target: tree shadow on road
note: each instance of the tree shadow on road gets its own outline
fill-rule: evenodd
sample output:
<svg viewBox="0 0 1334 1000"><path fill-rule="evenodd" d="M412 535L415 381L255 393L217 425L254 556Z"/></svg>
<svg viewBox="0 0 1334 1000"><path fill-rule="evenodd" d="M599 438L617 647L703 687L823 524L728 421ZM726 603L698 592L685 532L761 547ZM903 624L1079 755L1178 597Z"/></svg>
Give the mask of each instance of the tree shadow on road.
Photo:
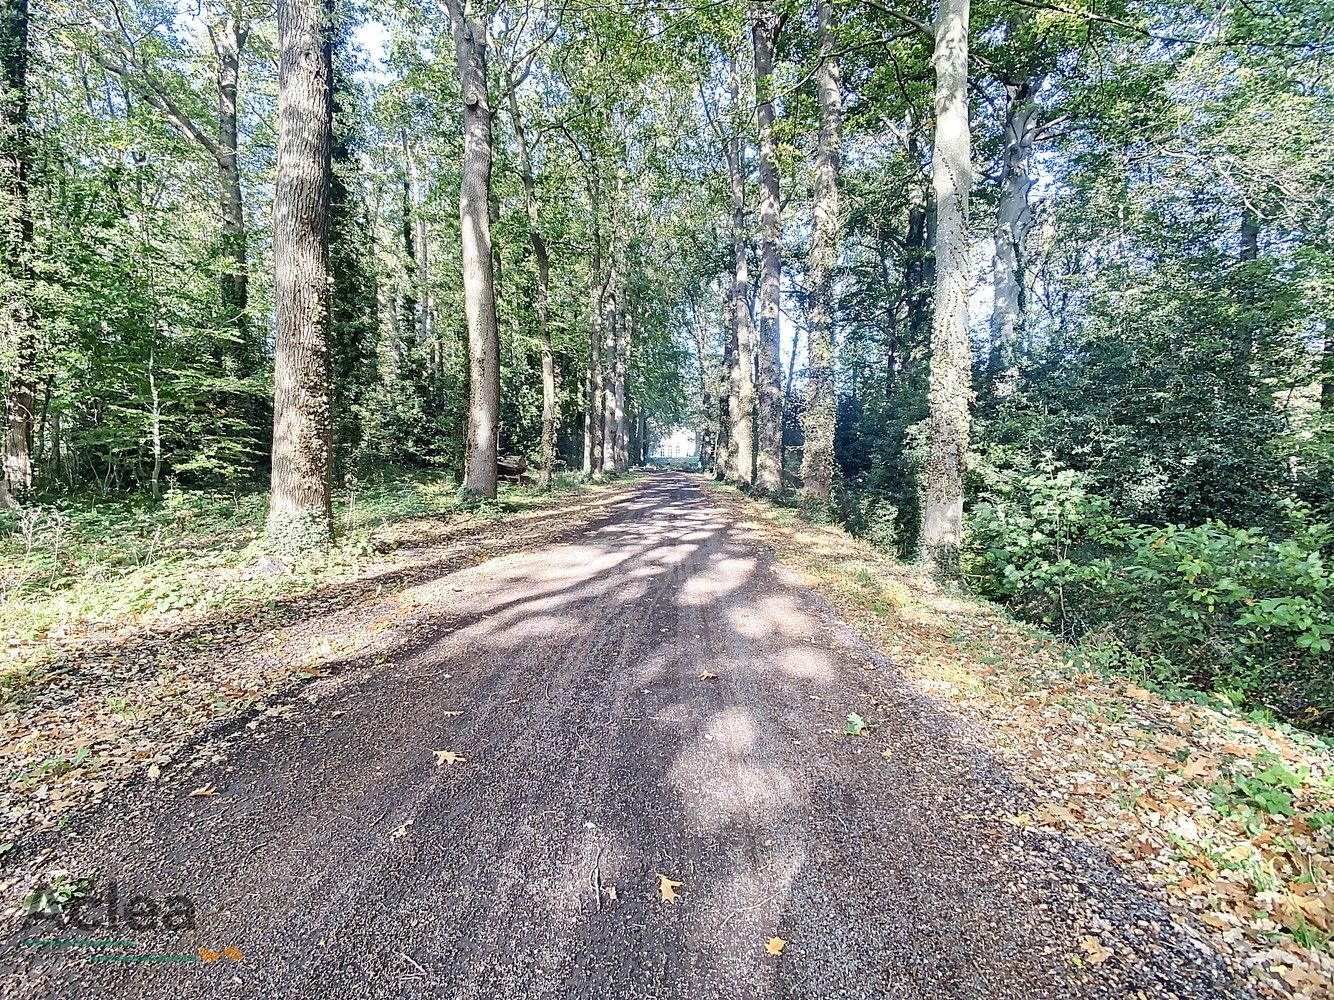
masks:
<svg viewBox="0 0 1334 1000"><path fill-rule="evenodd" d="M42 969L35 980L58 992L78 980L111 997L151 982L180 996L249 996L283 987L374 996L917 996L1111 995L1181 981L1231 996L1227 975L1182 944L1160 907L1132 888L1101 854L1056 836L1027 835L995 821L1025 799L997 762L968 741L951 716L846 631L808 591L792 584L682 476L656 479L568 543L497 559L448 581L428 576L402 586L422 610L381 662L354 657L263 715L242 719L195 746L161 789L143 786L80 824L81 857L123 880L200 899L199 932L237 943L254 958L224 981L203 967ZM1125 954L1089 976L1066 960L1091 919L1150 940L1157 956ZM841 720L874 694L883 699L874 739L843 735ZM659 898L658 874L682 882L678 904ZM185 793L207 782L220 794L193 801ZM441 766L431 751L444 749L468 759ZM778 957L764 951L773 936L790 942ZM167 942L188 948L199 934Z"/></svg>

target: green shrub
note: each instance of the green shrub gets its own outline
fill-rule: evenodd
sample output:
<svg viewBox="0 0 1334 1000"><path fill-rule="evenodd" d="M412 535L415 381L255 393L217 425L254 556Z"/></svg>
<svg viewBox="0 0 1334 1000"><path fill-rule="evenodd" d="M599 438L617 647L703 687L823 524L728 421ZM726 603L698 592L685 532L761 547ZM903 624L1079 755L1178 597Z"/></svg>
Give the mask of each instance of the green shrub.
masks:
<svg viewBox="0 0 1334 1000"><path fill-rule="evenodd" d="M1329 525L1311 520L1310 511L1294 504L1285 509L1286 531L1280 535L1208 521L1194 528L1131 525L1117 519L1104 499L1093 493L1079 473L1050 466L1031 473L989 470L985 491L970 511L964 566L975 589L1089 646L1094 662L1139 670L1157 681L1239 693L1243 700L1259 699L1300 722L1319 725L1330 716L1334 705L1334 672L1329 655L1334 639L1334 574L1327 556L1334 534Z"/></svg>

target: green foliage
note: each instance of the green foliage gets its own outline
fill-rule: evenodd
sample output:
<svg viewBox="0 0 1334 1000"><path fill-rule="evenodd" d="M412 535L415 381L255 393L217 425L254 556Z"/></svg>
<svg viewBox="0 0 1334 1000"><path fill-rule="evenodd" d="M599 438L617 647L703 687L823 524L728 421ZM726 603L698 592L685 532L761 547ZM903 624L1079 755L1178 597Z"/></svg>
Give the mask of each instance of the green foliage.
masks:
<svg viewBox="0 0 1334 1000"><path fill-rule="evenodd" d="M965 571L978 590L1087 643L1094 659L1107 665L1135 666L1160 680L1238 692L1246 699L1257 698L1311 724L1326 723L1334 698L1334 679L1324 667L1334 633L1334 569L1327 558L1334 532L1328 524L1312 520L1308 509L1289 503L1282 531L1264 532L1209 521L1193 527L1131 525L1113 515L1109 501L1091 490L1087 475L1049 465L1033 473L990 471L989 486L969 513Z"/></svg>
<svg viewBox="0 0 1334 1000"><path fill-rule="evenodd" d="M1215 805L1223 815L1250 810L1272 816L1294 816L1294 795L1309 777L1309 773L1295 773L1278 761L1270 761L1266 767L1251 775L1237 775L1234 781L1220 785L1215 791Z"/></svg>

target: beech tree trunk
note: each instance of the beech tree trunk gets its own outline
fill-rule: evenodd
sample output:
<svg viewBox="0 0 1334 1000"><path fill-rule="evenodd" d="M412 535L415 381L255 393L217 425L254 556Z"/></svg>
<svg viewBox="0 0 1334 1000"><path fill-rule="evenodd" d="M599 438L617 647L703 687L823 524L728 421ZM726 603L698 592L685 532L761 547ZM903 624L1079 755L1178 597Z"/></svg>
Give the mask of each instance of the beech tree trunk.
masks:
<svg viewBox="0 0 1334 1000"><path fill-rule="evenodd" d="M511 79L507 81L509 106L519 147L521 177L525 193L525 203L528 217L530 245L537 269L536 309L537 329L541 354L543 399L539 470L539 486L549 488L552 484L556 447L556 427L558 419L555 367L549 324L550 257L539 227L539 208L535 176L530 149L520 118L515 82Z"/></svg>
<svg viewBox="0 0 1334 1000"><path fill-rule="evenodd" d="M929 438L922 540L924 562L930 570L948 577L958 577L963 504L963 477L970 432L971 358L967 319L969 290L968 215L971 180L971 147L967 99L969 0L942 0L935 28L936 124L932 166L934 196L936 204L936 289L933 320L929 393Z"/></svg>
<svg viewBox="0 0 1334 1000"><path fill-rule="evenodd" d="M496 497L499 402L499 341L496 317L489 206L492 159L492 117L487 88L487 25L485 12L475 10L472 0L446 0L453 30L463 103L464 135L460 212L464 298L469 347L469 399L462 489L476 496Z"/></svg>
<svg viewBox="0 0 1334 1000"><path fill-rule="evenodd" d="M7 376L3 470L0 474L0 506L13 507L33 486L32 450L36 388L36 342L28 300L31 271L32 222L28 202L28 97L27 84L29 13L28 0L0 0L0 251L0 336L12 364Z"/></svg>
<svg viewBox="0 0 1334 1000"><path fill-rule="evenodd" d="M1039 124L1033 86L1028 81L1006 85L1005 152L1000 185L992 271L994 302L991 319L988 374L992 380L998 377L1008 381L1022 340L1025 318L1025 248L1032 220L1029 197L1033 182L1031 170L1034 138Z"/></svg>
<svg viewBox="0 0 1334 1000"><path fill-rule="evenodd" d="M752 26L752 37L758 99L757 114L760 141L759 152L760 193L759 207L762 235L762 271L759 299L759 442L755 485L759 492L771 494L781 492L783 485L783 402L781 353L779 323L781 264L781 228L779 180L773 131L772 63L780 25L777 15L757 7Z"/></svg>
<svg viewBox="0 0 1334 1000"><path fill-rule="evenodd" d="M331 483L332 445L329 337L331 325L328 236L332 130L332 5L326 0L279 0L277 6L280 52L278 160L274 194L275 331L273 455L268 535L282 549L325 543L332 537Z"/></svg>
<svg viewBox="0 0 1334 1000"><path fill-rule="evenodd" d="M821 62L815 75L821 113L821 121L815 169L811 258L809 269L809 306L810 318L807 401L803 416L804 445L802 466L803 488L811 496L823 501L830 500L835 466L834 451L836 408L833 380L834 353L832 336L833 278L838 256L838 179L841 139L841 74L833 49L833 10L831 0L820 0L818 7Z"/></svg>
<svg viewBox="0 0 1334 1000"><path fill-rule="evenodd" d="M726 155L732 198L731 230L735 267L730 307L734 342L734 356L730 377L729 400L730 427L729 438L729 474L736 483L749 487L754 481L755 394L754 373L754 327L751 311L751 298L748 268L748 242L745 226L745 185L742 140L738 134L726 141ZM733 108L740 102L740 82L738 69L733 62L729 84Z"/></svg>

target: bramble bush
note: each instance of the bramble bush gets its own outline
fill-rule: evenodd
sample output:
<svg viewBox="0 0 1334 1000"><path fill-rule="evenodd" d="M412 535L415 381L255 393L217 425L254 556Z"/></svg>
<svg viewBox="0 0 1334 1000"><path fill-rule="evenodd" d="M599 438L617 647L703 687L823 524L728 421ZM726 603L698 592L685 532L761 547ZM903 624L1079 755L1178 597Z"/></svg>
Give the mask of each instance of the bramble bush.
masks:
<svg viewBox="0 0 1334 1000"><path fill-rule="evenodd" d="M1133 668L1159 682L1239 695L1318 729L1334 725L1334 569L1329 558L1334 531L1299 504L1286 505L1282 532L1231 527L1213 519L1195 527L1132 525L1116 517L1105 499L1092 492L1078 472L1049 465L1030 473L987 469L982 494L969 513L964 569L976 590L1084 645L1098 661L1120 669Z"/></svg>

